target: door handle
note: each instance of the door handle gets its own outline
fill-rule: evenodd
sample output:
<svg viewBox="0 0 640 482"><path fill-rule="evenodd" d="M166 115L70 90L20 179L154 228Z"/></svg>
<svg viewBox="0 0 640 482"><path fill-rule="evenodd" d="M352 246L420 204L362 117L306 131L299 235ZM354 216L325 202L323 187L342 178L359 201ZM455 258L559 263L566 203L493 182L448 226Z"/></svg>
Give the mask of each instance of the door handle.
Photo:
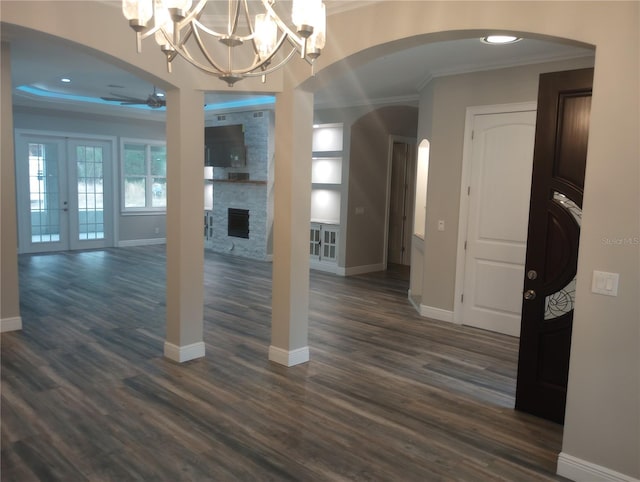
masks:
<svg viewBox="0 0 640 482"><path fill-rule="evenodd" d="M534 290L529 290L525 291L523 296L525 300L532 300L536 298L536 294Z"/></svg>

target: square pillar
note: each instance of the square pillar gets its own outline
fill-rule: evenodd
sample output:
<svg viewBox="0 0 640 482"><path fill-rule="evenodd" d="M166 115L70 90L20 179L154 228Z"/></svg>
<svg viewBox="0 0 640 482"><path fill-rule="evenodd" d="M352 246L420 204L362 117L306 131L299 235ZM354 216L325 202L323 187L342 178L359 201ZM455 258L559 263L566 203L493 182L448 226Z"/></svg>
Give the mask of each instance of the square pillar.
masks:
<svg viewBox="0 0 640 482"><path fill-rule="evenodd" d="M0 61L1 65L0 98L1 115L0 120L2 137L0 155L0 212L1 227L0 237L0 332L14 331L22 329L22 320L20 312L17 252L17 230L16 207L14 141L10 47L8 43L2 42L1 46Z"/></svg>
<svg viewBox="0 0 640 482"><path fill-rule="evenodd" d="M203 216L204 210L204 96L203 92L184 89L171 89L166 92L167 104L166 128L167 132L167 287L166 303L167 307L166 338L164 348L165 357L181 362L205 356L205 348L203 340L204 260Z"/></svg>
<svg viewBox="0 0 640 482"><path fill-rule="evenodd" d="M309 287L309 246L313 109L313 94L291 89L276 95L275 126L274 233L272 299L272 338L269 353L269 360L287 366L291 366L309 361L308 334Z"/></svg>

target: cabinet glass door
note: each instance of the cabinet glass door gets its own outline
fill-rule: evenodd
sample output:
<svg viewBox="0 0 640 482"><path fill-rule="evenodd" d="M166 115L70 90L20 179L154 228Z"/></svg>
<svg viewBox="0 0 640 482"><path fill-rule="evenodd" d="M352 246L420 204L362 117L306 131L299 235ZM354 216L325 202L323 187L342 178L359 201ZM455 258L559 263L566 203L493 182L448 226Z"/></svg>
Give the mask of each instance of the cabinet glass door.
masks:
<svg viewBox="0 0 640 482"><path fill-rule="evenodd" d="M322 258L325 260L335 260L337 251L337 232L332 228L326 228L326 226L323 230L323 247Z"/></svg>
<svg viewBox="0 0 640 482"><path fill-rule="evenodd" d="M315 259L319 259L321 250L321 230L320 226L312 225L310 229L310 256Z"/></svg>

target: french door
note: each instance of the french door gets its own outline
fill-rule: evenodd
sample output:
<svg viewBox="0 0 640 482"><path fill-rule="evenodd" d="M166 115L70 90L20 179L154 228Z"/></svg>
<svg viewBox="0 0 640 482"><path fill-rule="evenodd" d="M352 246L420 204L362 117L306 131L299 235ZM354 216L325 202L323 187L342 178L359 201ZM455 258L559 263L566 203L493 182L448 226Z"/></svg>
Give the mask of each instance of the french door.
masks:
<svg viewBox="0 0 640 482"><path fill-rule="evenodd" d="M16 133L16 169L18 214L19 252L25 253L98 248L113 245L112 200L112 142L103 140L60 137L25 133Z"/></svg>

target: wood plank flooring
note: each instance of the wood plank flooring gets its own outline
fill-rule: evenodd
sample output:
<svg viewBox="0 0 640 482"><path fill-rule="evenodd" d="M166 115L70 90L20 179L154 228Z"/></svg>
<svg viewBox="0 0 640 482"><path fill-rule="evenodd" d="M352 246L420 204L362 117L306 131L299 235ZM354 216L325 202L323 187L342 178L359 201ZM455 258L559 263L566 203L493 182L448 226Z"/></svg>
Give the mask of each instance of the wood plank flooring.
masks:
<svg viewBox="0 0 640 482"><path fill-rule="evenodd" d="M554 473L562 435L561 426L513 411L518 341L508 337L420 318L407 301L405 280L382 273L346 278L311 272L309 345L312 361L289 369L269 362L271 278L271 264L205 253L205 358L180 365L162 358L165 317L165 247L157 246L19 257L23 330L1 336L1 481L55 481L519 481L561 480Z"/></svg>

